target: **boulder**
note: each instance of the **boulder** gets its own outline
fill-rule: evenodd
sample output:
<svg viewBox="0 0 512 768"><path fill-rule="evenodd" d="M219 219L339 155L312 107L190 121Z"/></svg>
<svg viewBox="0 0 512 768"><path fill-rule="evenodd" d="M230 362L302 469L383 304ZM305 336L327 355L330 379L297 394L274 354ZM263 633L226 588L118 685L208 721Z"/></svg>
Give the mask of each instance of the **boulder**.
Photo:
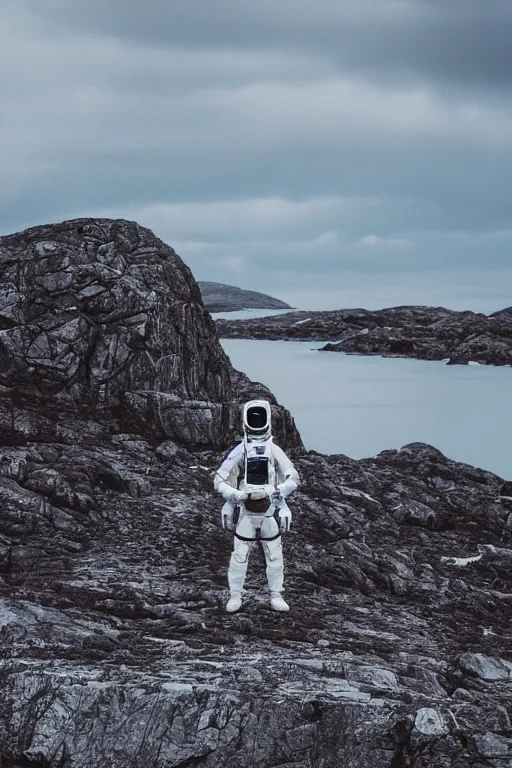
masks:
<svg viewBox="0 0 512 768"><path fill-rule="evenodd" d="M511 676L509 667L500 659L492 658L480 653L468 653L462 655L459 662L461 669L465 672L487 682L508 681Z"/></svg>

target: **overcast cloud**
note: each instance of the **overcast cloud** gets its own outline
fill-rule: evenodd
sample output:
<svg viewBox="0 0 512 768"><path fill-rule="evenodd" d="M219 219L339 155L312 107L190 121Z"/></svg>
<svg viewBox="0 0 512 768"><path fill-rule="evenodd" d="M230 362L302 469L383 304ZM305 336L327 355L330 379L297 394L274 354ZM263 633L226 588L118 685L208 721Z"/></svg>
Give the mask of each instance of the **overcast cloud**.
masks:
<svg viewBox="0 0 512 768"><path fill-rule="evenodd" d="M177 249L199 279L212 279L267 291L302 307L373 306L420 302L489 311L512 304L512 91L512 6L509 0L268 0L253 4L234 0L107 0L3 0L0 6L0 161L0 231L4 233L41 223L90 214L137 219Z"/></svg>

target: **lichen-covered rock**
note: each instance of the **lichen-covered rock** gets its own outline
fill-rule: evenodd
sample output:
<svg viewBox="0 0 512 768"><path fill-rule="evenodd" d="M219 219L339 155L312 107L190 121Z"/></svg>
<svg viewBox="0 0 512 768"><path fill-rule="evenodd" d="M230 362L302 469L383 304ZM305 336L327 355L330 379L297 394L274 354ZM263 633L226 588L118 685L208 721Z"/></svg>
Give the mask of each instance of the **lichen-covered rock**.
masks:
<svg viewBox="0 0 512 768"><path fill-rule="evenodd" d="M421 708L416 714L414 726L420 735L431 737L439 737L447 734L449 730L446 725L443 718L438 711L432 708Z"/></svg>

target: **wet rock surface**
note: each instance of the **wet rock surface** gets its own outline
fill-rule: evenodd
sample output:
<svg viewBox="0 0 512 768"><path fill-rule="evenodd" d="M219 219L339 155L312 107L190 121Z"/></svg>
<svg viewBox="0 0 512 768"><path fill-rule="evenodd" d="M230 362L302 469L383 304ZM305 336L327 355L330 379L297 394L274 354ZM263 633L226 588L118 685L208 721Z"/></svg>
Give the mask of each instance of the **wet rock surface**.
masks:
<svg viewBox="0 0 512 768"><path fill-rule="evenodd" d="M30 376L19 385L6 377L0 407L0 764L6 768L42 768L238 766L313 768L407 768L507 766L511 764L512 630L510 626L512 543L510 483L488 472L451 461L433 447L417 443L363 461L302 451L296 432L281 432L303 480L292 500L293 530L284 540L288 614L273 614L268 603L262 554L256 547L252 552L243 611L229 616L224 610L231 536L220 529L220 500L212 493L212 478L222 454L180 434L166 435L154 421L128 423L122 415L123 386L107 402L95 403L96 383L82 405L66 388L39 392ZM241 398L255 386L226 367L226 379ZM210 355L217 355L214 329L208 343ZM288 428L291 417L275 408ZM186 420L194 406L182 405ZM228 429L217 438L230 441Z"/></svg>
<svg viewBox="0 0 512 768"><path fill-rule="evenodd" d="M492 365L512 365L512 314L509 308L488 316L468 311L460 312L440 308L416 306L406 306L374 311L355 309L324 312L294 312L283 315L241 321L217 320L220 337L235 338L328 341L322 350L357 354L408 357L429 360L446 360L452 364L466 364L472 361Z"/></svg>
<svg viewBox="0 0 512 768"><path fill-rule="evenodd" d="M289 305L282 301L273 297L254 291L242 289L238 287L215 282L205 281L198 281L198 285L201 291L205 307L211 312L219 312L234 311L246 309L292 309Z"/></svg>

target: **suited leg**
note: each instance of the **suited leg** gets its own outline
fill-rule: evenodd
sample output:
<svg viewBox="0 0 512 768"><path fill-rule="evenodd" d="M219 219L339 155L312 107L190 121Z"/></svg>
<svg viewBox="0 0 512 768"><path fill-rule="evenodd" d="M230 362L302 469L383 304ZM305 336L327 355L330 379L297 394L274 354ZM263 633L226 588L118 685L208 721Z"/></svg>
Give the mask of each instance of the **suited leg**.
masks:
<svg viewBox="0 0 512 768"><path fill-rule="evenodd" d="M280 536L272 541L262 541L263 548L266 562L266 569L268 585L271 595L279 595L283 591L284 569L284 565L282 549L282 538ZM266 517L263 521L261 527L261 533L262 539L275 536L279 530L277 523L273 517Z"/></svg>
<svg viewBox="0 0 512 768"><path fill-rule="evenodd" d="M233 551L231 555L228 574L228 582L231 595L236 594L241 595L245 581L248 564L250 548L250 542L241 541L235 537ZM255 537L254 527L248 517L242 517L237 525L236 532L240 535L250 539Z"/></svg>

